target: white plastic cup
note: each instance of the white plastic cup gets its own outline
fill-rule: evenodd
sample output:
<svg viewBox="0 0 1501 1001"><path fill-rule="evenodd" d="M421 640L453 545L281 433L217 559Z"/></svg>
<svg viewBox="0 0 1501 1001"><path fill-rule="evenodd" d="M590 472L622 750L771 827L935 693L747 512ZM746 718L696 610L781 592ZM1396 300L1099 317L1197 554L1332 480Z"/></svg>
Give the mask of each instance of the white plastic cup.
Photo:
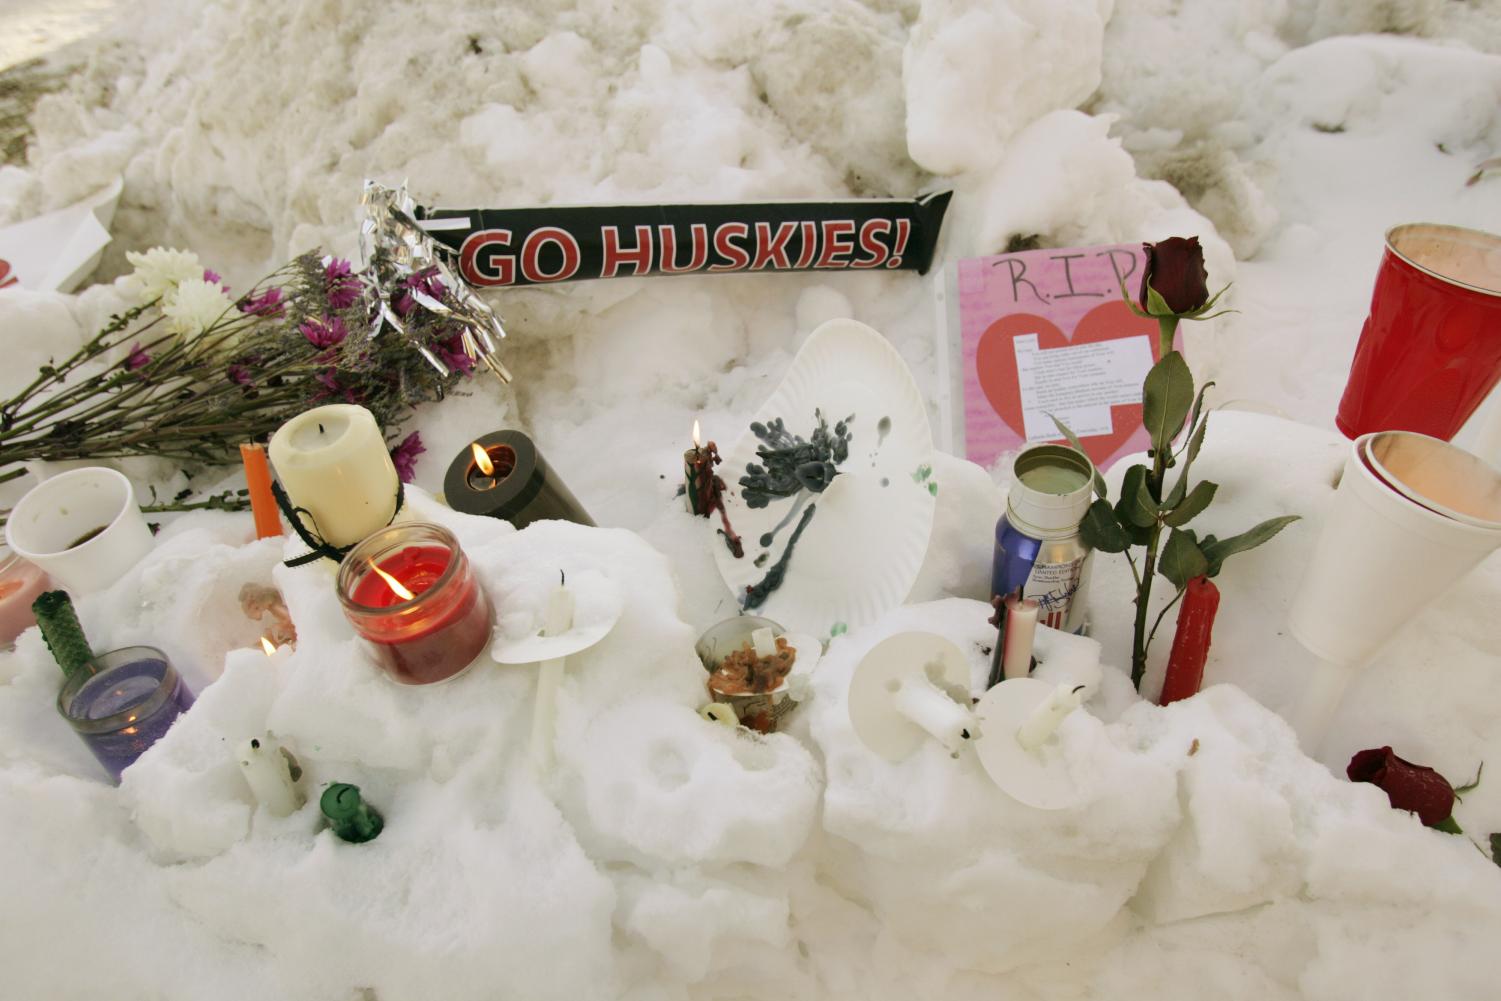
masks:
<svg viewBox="0 0 1501 1001"><path fill-rule="evenodd" d="M1475 472L1462 489L1477 499L1501 496L1501 473L1445 441L1411 432L1391 431L1363 435L1353 441L1341 482L1301 584L1293 599L1289 625L1293 636L1322 662L1310 676L1306 692L1291 715L1306 748L1312 750L1320 741L1349 681L1404 626L1501 544L1501 521L1449 517L1412 498L1431 498L1430 485L1413 475L1400 480L1401 491L1384 481L1363 458L1368 450L1380 455L1387 439L1400 435L1403 453L1429 449L1437 460L1446 452L1460 453L1437 465L1451 468L1459 461ZM1478 509L1446 494L1447 504L1431 499L1430 504L1473 512ZM1411 463L1409 469L1431 468L1435 464ZM1385 468L1388 479L1403 472Z"/></svg>
<svg viewBox="0 0 1501 1001"><path fill-rule="evenodd" d="M105 467L87 467L65 472L42 482L26 494L14 507L5 529L6 542L15 553L43 569L61 587L76 594L100 590L114 583L150 551L154 539L136 502L133 486L123 474Z"/></svg>

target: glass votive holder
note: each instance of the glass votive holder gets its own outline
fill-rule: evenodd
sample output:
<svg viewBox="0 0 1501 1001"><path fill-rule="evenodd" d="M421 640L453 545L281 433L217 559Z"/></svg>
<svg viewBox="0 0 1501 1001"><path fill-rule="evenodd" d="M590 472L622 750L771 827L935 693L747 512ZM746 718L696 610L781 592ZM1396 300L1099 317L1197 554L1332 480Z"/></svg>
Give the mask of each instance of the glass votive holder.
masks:
<svg viewBox="0 0 1501 1001"><path fill-rule="evenodd" d="M104 467L86 467L65 472L44 481L25 494L13 509L5 527L5 541L16 554L40 567L61 587L75 594L100 590L114 583L151 550L154 539L136 501L132 482L118 471Z"/></svg>
<svg viewBox="0 0 1501 1001"><path fill-rule="evenodd" d="M470 666L488 647L493 626L492 608L456 538L445 528L431 523L399 523L377 532L360 543L344 558L337 576L338 593L346 618L375 654L378 662L391 678L403 684L428 684L453 678Z"/></svg>
<svg viewBox="0 0 1501 1001"><path fill-rule="evenodd" d="M750 647L758 630L769 629L774 637L781 637L786 631L778 622L761 616L741 615L717 623L702 634L696 645L696 651L708 675L706 686L711 700L730 705L741 724L763 733L775 732L782 718L798 705L790 696L788 682L785 675L770 689L748 692L743 684L726 684L719 674L726 658L734 654L744 658L751 655Z"/></svg>
<svg viewBox="0 0 1501 1001"><path fill-rule="evenodd" d="M64 684L57 701L58 709L116 783L125 769L167 732L178 716L192 706L194 697L160 649L141 646L109 651L94 658L86 670L77 672Z"/></svg>
<svg viewBox="0 0 1501 1001"><path fill-rule="evenodd" d="M51 580L40 568L18 556L7 548L0 547L0 647L12 647L21 632L35 624L35 616L30 607L40 594L52 588Z"/></svg>

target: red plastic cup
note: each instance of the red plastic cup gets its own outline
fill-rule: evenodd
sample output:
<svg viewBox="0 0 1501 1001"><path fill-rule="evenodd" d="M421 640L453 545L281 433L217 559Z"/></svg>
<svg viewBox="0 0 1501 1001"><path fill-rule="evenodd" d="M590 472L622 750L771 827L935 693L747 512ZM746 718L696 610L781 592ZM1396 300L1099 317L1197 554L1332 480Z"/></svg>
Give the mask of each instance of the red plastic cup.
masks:
<svg viewBox="0 0 1501 1001"><path fill-rule="evenodd" d="M1336 426L1350 439L1376 431L1407 430L1450 441L1501 379L1501 237L1475 230L1435 224L1407 224L1389 230L1374 289L1370 314L1364 325L1336 418Z"/></svg>

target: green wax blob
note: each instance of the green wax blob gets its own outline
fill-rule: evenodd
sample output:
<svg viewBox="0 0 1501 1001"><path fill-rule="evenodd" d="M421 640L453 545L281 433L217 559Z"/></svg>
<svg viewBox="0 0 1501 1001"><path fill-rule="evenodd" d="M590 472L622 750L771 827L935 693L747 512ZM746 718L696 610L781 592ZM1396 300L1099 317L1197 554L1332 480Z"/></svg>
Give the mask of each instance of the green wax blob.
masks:
<svg viewBox="0 0 1501 1001"><path fill-rule="evenodd" d="M1089 483L1090 479L1087 474L1075 468L1065 466L1039 464L1023 471L1019 475L1021 482L1032 489L1045 493L1059 495L1070 494Z"/></svg>
<svg viewBox="0 0 1501 1001"><path fill-rule="evenodd" d="M353 843L368 842L378 836L383 828L383 818L377 811L364 802L357 786L345 783L334 783L327 788L320 799L320 809L328 820L332 830L340 839Z"/></svg>

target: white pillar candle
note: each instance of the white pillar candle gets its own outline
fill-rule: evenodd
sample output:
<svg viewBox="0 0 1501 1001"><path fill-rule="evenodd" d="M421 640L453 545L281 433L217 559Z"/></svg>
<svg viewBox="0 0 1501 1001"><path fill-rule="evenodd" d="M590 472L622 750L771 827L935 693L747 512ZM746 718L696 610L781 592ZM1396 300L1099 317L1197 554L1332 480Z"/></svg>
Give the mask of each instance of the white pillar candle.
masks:
<svg viewBox="0 0 1501 1001"><path fill-rule="evenodd" d="M330 545L341 547L355 544L391 522L395 510L399 479L377 422L369 410L356 405L334 404L307 411L282 424L270 441L269 456L282 486L294 507L305 508L314 523L311 528Z"/></svg>
<svg viewBox="0 0 1501 1001"><path fill-rule="evenodd" d="M1032 654L1039 613L1039 603L1034 599L1021 599L1009 595L1005 600L1005 620L1002 661L1003 678L1007 680L1030 676Z"/></svg>
<svg viewBox="0 0 1501 1001"><path fill-rule="evenodd" d="M1066 716L1082 705L1085 685L1073 686L1064 684L1058 686L1053 693L1036 708L1017 730L1016 739L1021 746L1030 751L1040 748L1057 730Z"/></svg>
<svg viewBox="0 0 1501 1001"><path fill-rule="evenodd" d="M552 762L556 731L556 708L557 692L564 674L565 659L559 658L541 663L534 713L532 733L532 749L533 759L539 767L547 768ZM560 583L550 594L544 614L543 635L556 636L572 630L575 605L573 596L564 583Z"/></svg>
<svg viewBox="0 0 1501 1001"><path fill-rule="evenodd" d="M977 732L977 725L970 709L956 702L924 677L919 676L903 679L892 695L892 704L896 711L930 734L955 756Z"/></svg>
<svg viewBox="0 0 1501 1001"><path fill-rule="evenodd" d="M241 772L255 799L275 817L285 817L301 808L306 799L296 783L301 771L288 751L269 735L244 741L237 747L237 761Z"/></svg>

